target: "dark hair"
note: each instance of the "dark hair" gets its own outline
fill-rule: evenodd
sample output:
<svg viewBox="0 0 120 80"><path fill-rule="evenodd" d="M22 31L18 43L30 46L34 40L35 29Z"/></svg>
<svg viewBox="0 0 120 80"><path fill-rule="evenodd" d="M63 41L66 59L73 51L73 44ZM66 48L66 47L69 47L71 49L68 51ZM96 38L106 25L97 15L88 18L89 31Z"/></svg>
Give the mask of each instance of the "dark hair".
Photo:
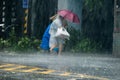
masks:
<svg viewBox="0 0 120 80"><path fill-rule="evenodd" d="M59 15L59 18L62 20L65 18Z"/></svg>

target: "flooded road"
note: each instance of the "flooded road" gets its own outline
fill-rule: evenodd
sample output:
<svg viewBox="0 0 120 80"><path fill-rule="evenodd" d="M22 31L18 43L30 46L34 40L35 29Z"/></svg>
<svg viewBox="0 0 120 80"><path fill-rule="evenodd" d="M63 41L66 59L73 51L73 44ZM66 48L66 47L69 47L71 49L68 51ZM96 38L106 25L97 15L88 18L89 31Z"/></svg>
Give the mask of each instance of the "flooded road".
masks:
<svg viewBox="0 0 120 80"><path fill-rule="evenodd" d="M9 69L8 68L10 67L4 68L0 67L0 72L3 74L0 74L0 76L4 76L5 74L5 77L15 78L15 80L52 80L120 80L120 62L120 58L117 58L111 55L105 54L106 55L94 54L82 54L84 53L77 55L69 55L69 53L64 53L64 54L60 56L47 54L45 52L44 54L42 53L24 54L3 53L2 53L1 51L0 56L0 58L1 66L9 64L15 65L14 68L13 67ZM25 70L21 70L21 65L22 66L28 66L26 67L29 71L30 72L25 72ZM18 72L17 68L19 68L20 69ZM10 72L10 69L14 69L12 70ZM42 71L40 70L43 69ZM8 80L10 79L5 79ZM1 78L0 80L2 80ZM43 71L44 70L46 71ZM41 74L38 74L39 73ZM47 74L44 74L45 73Z"/></svg>

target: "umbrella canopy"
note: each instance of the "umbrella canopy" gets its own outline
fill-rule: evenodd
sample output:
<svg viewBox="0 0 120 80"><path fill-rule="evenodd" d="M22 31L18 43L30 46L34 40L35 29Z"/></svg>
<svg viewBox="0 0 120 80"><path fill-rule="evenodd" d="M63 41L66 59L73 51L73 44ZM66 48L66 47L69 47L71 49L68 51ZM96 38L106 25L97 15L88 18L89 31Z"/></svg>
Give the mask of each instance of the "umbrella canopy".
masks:
<svg viewBox="0 0 120 80"><path fill-rule="evenodd" d="M59 10L57 13L64 18L72 22L76 23L80 23L80 21L77 15L71 11L67 10Z"/></svg>

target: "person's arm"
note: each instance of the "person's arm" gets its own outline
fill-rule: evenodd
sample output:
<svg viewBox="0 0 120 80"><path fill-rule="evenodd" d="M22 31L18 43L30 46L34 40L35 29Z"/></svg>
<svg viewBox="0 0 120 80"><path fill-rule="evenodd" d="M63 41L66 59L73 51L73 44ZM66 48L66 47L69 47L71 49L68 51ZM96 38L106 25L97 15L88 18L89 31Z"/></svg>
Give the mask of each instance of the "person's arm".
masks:
<svg viewBox="0 0 120 80"><path fill-rule="evenodd" d="M49 34L53 37L54 37L57 30L57 28L54 23L55 22L53 22L50 27Z"/></svg>

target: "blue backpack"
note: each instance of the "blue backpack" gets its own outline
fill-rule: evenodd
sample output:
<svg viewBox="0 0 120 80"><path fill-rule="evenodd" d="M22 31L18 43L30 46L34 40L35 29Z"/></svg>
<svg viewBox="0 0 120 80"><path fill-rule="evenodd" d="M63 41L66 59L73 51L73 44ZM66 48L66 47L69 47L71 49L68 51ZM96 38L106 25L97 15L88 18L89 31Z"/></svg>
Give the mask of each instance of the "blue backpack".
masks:
<svg viewBox="0 0 120 80"><path fill-rule="evenodd" d="M51 24L49 24L43 35L42 40L40 46L43 50L49 50L49 42L50 36L49 32ZM53 50L57 52L58 52L58 48L54 48Z"/></svg>

